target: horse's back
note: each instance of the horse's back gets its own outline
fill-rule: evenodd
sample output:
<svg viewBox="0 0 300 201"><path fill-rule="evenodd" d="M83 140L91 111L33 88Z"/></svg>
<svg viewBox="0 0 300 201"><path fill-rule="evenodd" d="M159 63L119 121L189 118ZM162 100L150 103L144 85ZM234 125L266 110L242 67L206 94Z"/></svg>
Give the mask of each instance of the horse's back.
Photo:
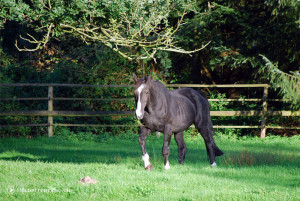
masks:
<svg viewBox="0 0 300 201"><path fill-rule="evenodd" d="M195 90L191 88L179 88L181 89L172 90L170 91L172 95L178 96L182 96L186 97L192 102L195 104L197 104L197 101L200 101L202 105L203 104L207 105L208 103L207 97L204 92Z"/></svg>

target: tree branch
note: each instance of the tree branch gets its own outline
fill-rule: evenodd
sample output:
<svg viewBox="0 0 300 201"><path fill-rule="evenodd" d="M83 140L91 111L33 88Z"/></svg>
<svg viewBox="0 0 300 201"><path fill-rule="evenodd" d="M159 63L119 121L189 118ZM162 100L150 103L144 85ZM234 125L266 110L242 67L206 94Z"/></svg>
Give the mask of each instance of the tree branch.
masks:
<svg viewBox="0 0 300 201"><path fill-rule="evenodd" d="M177 3L171 3L167 1L165 2L156 2L152 3L136 2L129 6L130 10L121 11L119 14L109 19L109 23L100 25L88 23L83 25L82 23L80 27L75 23L67 23L63 21L57 26L57 29L65 33L71 34L79 38L89 45L92 42L99 42L117 52L122 56L130 60L137 59L155 59L155 55L159 50L187 54L192 54L205 48L210 42L198 49L189 51L177 46L178 42L174 36L179 30L183 23L186 12L185 4L175 27L169 26L168 19L172 8L178 7ZM40 42L28 33L26 38L19 36L24 40L37 46L33 49L23 48L19 48L16 40L16 46L19 51L35 51L46 45L49 40L51 31L54 26L52 23L46 27L48 28L46 34ZM52 8L50 0L48 0L50 10ZM132 53L133 46L136 52L137 53ZM91 18L89 22L94 22Z"/></svg>
<svg viewBox="0 0 300 201"><path fill-rule="evenodd" d="M27 33L27 36L30 38L25 38L20 35L20 38L32 44L37 44L37 46L35 48L31 49L25 48L27 47L21 48L19 48L17 41L16 39L15 46L19 51L35 51L41 48L41 46L45 47L46 43L49 41L50 35L51 32L53 27L55 26L51 23L48 27L47 25L47 32L43 39L44 40L38 41L36 38L31 35Z"/></svg>

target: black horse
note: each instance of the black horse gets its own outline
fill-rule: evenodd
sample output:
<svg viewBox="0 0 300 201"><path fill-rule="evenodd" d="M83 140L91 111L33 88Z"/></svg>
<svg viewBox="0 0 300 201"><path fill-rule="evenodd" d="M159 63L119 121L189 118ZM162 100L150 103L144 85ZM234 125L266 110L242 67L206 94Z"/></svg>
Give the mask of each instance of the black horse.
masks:
<svg viewBox="0 0 300 201"><path fill-rule="evenodd" d="M164 165L166 170L170 168L168 159L169 153L169 146L172 134L173 132L177 145L178 145L179 163L183 164L187 148L184 141L183 134L193 123L204 139L206 146L207 153L209 157L211 166L216 166L215 160L215 156L220 156L224 153L217 147L213 138L213 126L211 121L208 101L204 93L190 88L183 88L175 90L167 90L165 86L159 81L154 81L150 76L139 79L133 73L133 79L135 82L135 86L134 91L136 103L136 117L144 124L140 128L139 142L142 150L142 157L146 169L151 170L153 168L149 160L149 156L146 150L145 141L147 137L151 132L158 131L164 133L164 142L162 150L162 154L164 157Z"/></svg>

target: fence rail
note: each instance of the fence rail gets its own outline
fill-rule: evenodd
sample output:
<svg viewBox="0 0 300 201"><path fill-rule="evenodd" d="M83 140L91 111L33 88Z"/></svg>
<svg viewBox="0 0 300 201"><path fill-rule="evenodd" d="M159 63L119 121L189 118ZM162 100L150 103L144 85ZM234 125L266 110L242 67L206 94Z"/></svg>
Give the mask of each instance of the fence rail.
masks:
<svg viewBox="0 0 300 201"><path fill-rule="evenodd" d="M0 87L48 87L48 97L42 97L22 98L23 97L16 98L0 98L0 101L37 101L48 100L48 110L20 111L0 111L0 116L41 116L48 117L48 123L40 124L5 125L0 125L0 128L15 127L21 127L48 126L48 136L53 136L53 127L56 126L83 127L87 126L98 127L128 127L137 126L139 125L135 125L93 124L70 124L54 123L53 118L57 116L70 117L79 117L102 116L133 116L135 111L55 111L53 107L53 102L58 100L69 101L133 101L133 98L108 98L104 99L100 98L80 98L58 97L53 97L53 87L90 87L113 88L120 87L118 88L133 87L133 85L99 85L77 84L69 84L47 83L39 84L41 83L0 83ZM264 88L262 98L244 99L207 99L211 102L218 101L244 102L248 101L257 102L262 102L262 110L236 111L211 111L211 116L261 116L261 124L259 125L248 126L242 125L215 125L214 128L261 128L261 138L266 137L266 129L270 128L275 129L300 129L300 127L271 126L266 124L267 118L269 116L300 116L300 111L268 111L267 102L270 101L283 101L280 99L267 99L269 84L231 84L214 85L192 84L167 84L166 87L170 87L179 88L183 87L200 88Z"/></svg>
<svg viewBox="0 0 300 201"><path fill-rule="evenodd" d="M60 116L71 117L85 117L89 116L93 117L98 116L134 116L134 111L56 111L40 110L36 110L34 111L0 111L0 116L44 116L49 117L47 116L54 117ZM211 116L261 116L265 113L265 116L300 116L300 111L266 111L266 112L258 110L250 110L248 111L210 111Z"/></svg>

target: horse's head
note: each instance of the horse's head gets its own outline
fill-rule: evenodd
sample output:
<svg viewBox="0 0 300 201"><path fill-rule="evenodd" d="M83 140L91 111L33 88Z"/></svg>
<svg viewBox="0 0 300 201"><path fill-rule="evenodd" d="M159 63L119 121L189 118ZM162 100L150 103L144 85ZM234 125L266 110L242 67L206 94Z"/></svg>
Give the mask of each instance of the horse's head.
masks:
<svg viewBox="0 0 300 201"><path fill-rule="evenodd" d="M133 75L133 79L135 82L134 92L135 96L136 106L136 117L139 119L143 119L144 115L145 108L150 99L150 91L151 79L151 75L150 75L147 77L146 77L139 79L137 77L134 73Z"/></svg>

